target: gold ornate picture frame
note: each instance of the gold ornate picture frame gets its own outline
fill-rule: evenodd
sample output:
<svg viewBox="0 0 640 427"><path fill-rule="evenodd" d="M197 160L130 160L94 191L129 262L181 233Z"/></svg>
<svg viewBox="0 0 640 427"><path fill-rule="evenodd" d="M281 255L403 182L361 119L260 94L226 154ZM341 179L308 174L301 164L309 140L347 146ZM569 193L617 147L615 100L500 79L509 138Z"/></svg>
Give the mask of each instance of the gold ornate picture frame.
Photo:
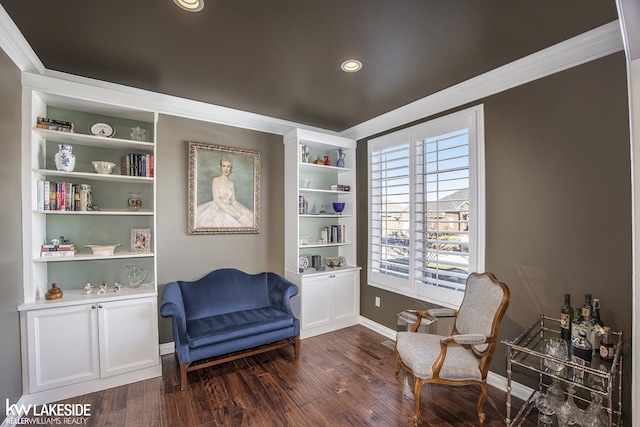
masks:
<svg viewBox="0 0 640 427"><path fill-rule="evenodd" d="M260 212L260 153L256 151L188 141L188 235L209 234L259 233Z"/></svg>

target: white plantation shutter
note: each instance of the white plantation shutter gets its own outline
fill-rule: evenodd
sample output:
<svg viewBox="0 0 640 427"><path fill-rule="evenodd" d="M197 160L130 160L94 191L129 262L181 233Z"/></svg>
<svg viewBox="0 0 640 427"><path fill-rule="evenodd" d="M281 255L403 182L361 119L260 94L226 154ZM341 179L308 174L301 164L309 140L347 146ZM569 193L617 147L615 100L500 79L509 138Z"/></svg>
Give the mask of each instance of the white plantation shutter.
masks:
<svg viewBox="0 0 640 427"><path fill-rule="evenodd" d="M414 234L415 262L415 280L419 283L456 290L464 290L464 284L469 273L469 147L469 128L464 128L454 132L422 140L416 142L414 162L416 166L415 195L415 230Z"/></svg>
<svg viewBox="0 0 640 427"><path fill-rule="evenodd" d="M461 301L467 276L471 271L484 271L484 163L482 129L482 107L480 106L431 121L369 141L369 204L370 210L369 269L369 284L447 306L457 307Z"/></svg>
<svg viewBox="0 0 640 427"><path fill-rule="evenodd" d="M397 144L395 139L391 140L381 139L371 151L370 160L370 256L369 262L372 281L392 281L396 286L407 287L402 281L406 281L409 277L410 185L410 145L408 141ZM388 278L378 278L383 274Z"/></svg>

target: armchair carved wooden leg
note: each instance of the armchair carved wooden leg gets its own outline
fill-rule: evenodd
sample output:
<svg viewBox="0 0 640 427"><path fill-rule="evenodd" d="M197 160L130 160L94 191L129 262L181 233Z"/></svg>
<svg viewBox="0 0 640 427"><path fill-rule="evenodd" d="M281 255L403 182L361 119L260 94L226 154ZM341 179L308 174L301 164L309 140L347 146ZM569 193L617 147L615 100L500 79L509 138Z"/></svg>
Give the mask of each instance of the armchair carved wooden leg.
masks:
<svg viewBox="0 0 640 427"><path fill-rule="evenodd" d="M485 420L486 416L483 409L486 400L488 395L488 391L485 383L479 383L478 385L480 389L480 394L477 405L477 410L480 424L483 424Z"/></svg>
<svg viewBox="0 0 640 427"><path fill-rule="evenodd" d="M395 374L396 377L398 377L401 370L401 360L400 356L396 350L396 360L397 364Z"/></svg>
<svg viewBox="0 0 640 427"><path fill-rule="evenodd" d="M414 423L415 427L419 424L421 408L421 393L423 382L418 378L414 376L414 394L416 410L415 414Z"/></svg>

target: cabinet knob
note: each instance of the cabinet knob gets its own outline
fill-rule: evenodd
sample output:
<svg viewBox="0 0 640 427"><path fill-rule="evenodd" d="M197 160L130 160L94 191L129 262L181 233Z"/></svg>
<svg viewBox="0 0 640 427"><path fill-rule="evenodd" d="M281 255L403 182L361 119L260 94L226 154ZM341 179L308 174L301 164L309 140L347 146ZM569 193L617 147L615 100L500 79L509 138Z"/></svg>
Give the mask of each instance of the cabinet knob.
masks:
<svg viewBox="0 0 640 427"><path fill-rule="evenodd" d="M103 306L104 305L100 304L99 303L98 308L102 309L100 308L103 308Z"/></svg>
<svg viewBox="0 0 640 427"><path fill-rule="evenodd" d="M91 307L92 309L96 309L96 305L94 303Z"/></svg>

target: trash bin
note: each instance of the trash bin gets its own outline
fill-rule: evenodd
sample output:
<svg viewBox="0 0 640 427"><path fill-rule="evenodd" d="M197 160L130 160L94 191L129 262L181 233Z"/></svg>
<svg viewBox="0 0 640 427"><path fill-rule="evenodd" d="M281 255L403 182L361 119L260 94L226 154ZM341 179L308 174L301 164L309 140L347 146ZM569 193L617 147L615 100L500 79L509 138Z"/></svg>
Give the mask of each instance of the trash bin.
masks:
<svg viewBox="0 0 640 427"><path fill-rule="evenodd" d="M410 331L413 326L417 320L416 310L405 310L397 315L397 331ZM435 323L437 318L430 316L422 318L420 326L418 328L417 332L426 333L433 333L436 331L431 331L431 326L433 325L435 329Z"/></svg>

